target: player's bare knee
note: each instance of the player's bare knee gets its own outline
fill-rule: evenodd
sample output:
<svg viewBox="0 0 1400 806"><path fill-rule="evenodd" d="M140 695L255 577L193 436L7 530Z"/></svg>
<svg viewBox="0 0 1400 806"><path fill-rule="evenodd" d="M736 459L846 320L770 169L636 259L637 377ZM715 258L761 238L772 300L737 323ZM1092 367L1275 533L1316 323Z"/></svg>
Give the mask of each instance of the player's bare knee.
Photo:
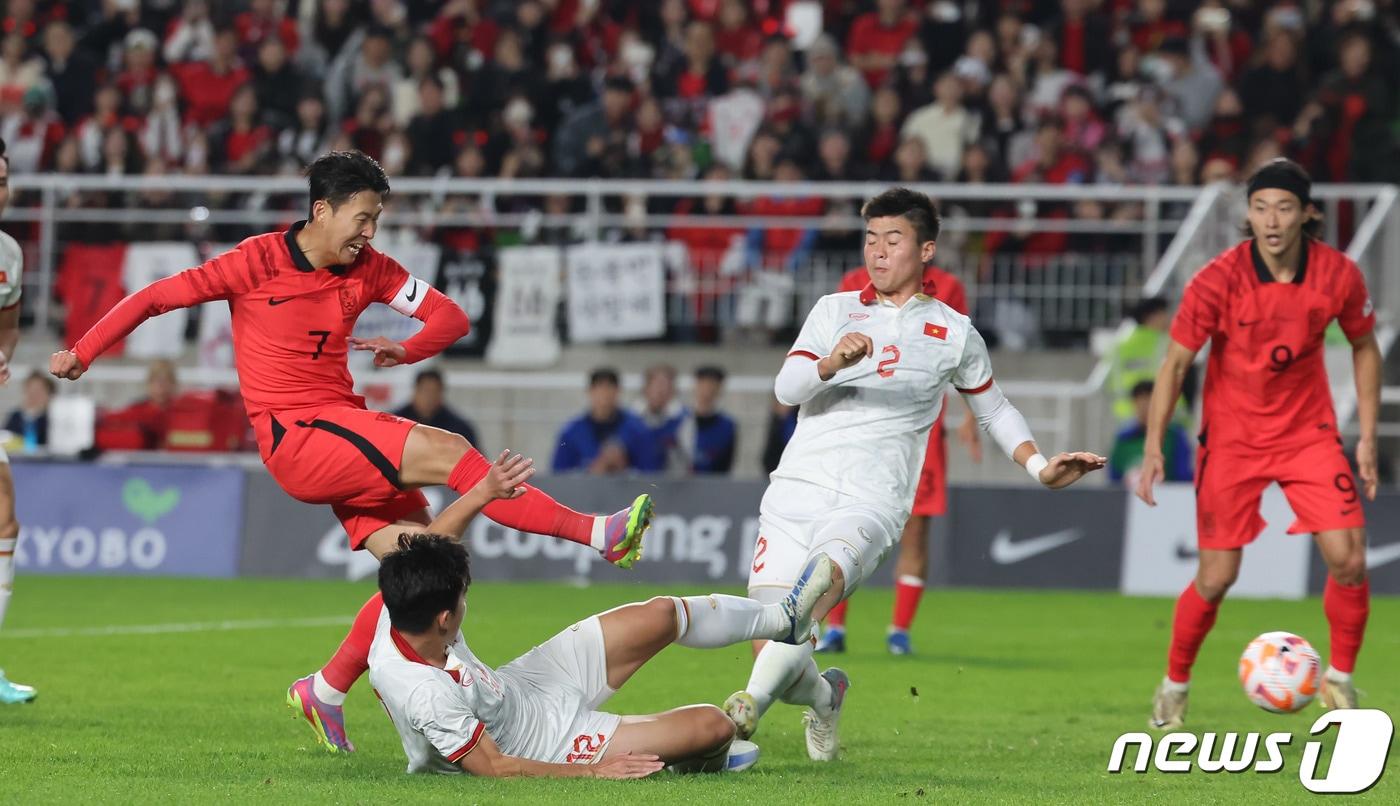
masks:
<svg viewBox="0 0 1400 806"><path fill-rule="evenodd" d="M1237 578L1237 571L1218 570L1208 571L1203 569L1198 575L1195 583L1199 595L1208 602L1218 602L1223 598Z"/></svg>
<svg viewBox="0 0 1400 806"><path fill-rule="evenodd" d="M734 723L723 710L713 705L704 705L696 707L695 728L694 734L699 738L703 738L706 748L720 747L732 741L735 736L736 727Z"/></svg>
<svg viewBox="0 0 1400 806"><path fill-rule="evenodd" d="M1355 552L1344 561L1331 566L1328 571L1332 577L1338 584L1349 587L1359 585L1364 581L1366 569L1364 552Z"/></svg>

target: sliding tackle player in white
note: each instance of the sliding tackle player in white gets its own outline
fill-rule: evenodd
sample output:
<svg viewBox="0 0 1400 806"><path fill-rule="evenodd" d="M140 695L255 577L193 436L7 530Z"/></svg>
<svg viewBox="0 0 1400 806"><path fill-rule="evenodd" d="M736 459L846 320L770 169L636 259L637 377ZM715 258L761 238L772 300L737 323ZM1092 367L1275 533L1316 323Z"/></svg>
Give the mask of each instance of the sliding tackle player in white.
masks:
<svg viewBox="0 0 1400 806"><path fill-rule="evenodd" d="M775 381L776 397L786 405L801 405L797 428L762 500L760 527L749 582L750 598L778 602L798 584L831 565L831 584L812 614L818 620L870 576L897 542L910 512L930 428L939 414L948 385L957 388L992 439L1037 481L1052 490L1064 487L1105 465L1105 458L1089 452L1061 453L1048 460L1040 454L1025 420L994 383L986 345L970 320L922 291L923 268L934 256L939 226L938 210L926 195L898 187L872 198L861 211L867 224L863 257L872 281L863 291L825 295L813 308ZM795 645L755 641L756 660L746 689L730 696L724 705L742 739L753 735L759 719L775 699L806 706L806 744L812 760L833 760L838 750L837 726L849 679L839 668L818 673L811 640Z"/></svg>

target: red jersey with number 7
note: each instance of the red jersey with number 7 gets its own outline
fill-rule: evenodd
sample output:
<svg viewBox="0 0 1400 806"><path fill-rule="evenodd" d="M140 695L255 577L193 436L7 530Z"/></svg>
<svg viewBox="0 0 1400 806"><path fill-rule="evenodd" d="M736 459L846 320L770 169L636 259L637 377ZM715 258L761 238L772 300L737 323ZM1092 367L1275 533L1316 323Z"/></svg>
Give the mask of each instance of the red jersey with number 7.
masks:
<svg viewBox="0 0 1400 806"><path fill-rule="evenodd" d="M306 224L303 220L284 232L255 236L198 266L152 284L119 302L72 347L85 367L147 318L178 308L215 300L227 300L231 310L235 359L242 396L266 460L271 441L266 414L340 404L364 409L364 398L355 394L347 363L348 339L360 314L375 301L425 322L423 329L405 342L405 363L413 363L439 352L466 334L470 326L464 311L424 280L413 277L399 263L366 245L350 264L319 269L311 265L297 244L296 233Z"/></svg>
<svg viewBox="0 0 1400 806"><path fill-rule="evenodd" d="M1212 450L1254 455L1291 451L1317 442L1338 440L1337 425L1324 360L1324 335L1329 323L1336 318L1348 339L1355 340L1371 332L1375 324L1373 307L1360 269L1346 255L1324 243L1305 237L1298 271L1291 283L1275 282L1252 238L1222 253L1190 280L1172 324L1171 337L1193 352L1212 341L1203 393L1202 444Z"/></svg>

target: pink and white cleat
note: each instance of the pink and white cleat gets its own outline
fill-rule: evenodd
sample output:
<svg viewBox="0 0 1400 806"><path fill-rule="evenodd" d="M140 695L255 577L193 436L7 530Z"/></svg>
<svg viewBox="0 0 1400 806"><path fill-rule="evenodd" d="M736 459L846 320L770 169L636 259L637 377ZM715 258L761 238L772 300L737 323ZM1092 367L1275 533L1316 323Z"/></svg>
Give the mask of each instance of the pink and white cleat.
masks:
<svg viewBox="0 0 1400 806"><path fill-rule="evenodd" d="M331 753L354 753L354 747L347 737L342 707L325 703L315 696L313 684L314 674L298 680L288 689L286 702L289 707L309 724L316 736L317 741Z"/></svg>
<svg viewBox="0 0 1400 806"><path fill-rule="evenodd" d="M642 539L652 522L654 511L653 503L650 495L645 493L638 496L629 508L608 516L604 529L605 546L602 553L605 560L623 569L629 569L641 557Z"/></svg>

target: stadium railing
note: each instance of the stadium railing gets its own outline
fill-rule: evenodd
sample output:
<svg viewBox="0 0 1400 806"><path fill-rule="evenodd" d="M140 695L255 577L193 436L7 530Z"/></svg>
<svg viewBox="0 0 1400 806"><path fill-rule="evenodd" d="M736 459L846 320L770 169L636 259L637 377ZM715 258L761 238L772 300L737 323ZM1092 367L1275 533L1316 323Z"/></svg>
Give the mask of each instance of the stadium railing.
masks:
<svg viewBox="0 0 1400 806"><path fill-rule="evenodd" d="M1239 188L935 184L917 186L939 200L945 219L937 262L963 278L977 319L1008 335L1006 347L1035 346L1039 333L1113 328L1140 297L1157 294L1174 297L1204 261L1238 239L1243 206ZM844 272L859 264L859 202L887 187L880 183L792 183L578 180L479 180L395 179L385 237L412 237L467 227L506 235L509 243L553 227L571 243L683 228L749 230L808 227L850 248L815 252L783 271L770 271L770 254L724 266L683 265L668 271L667 324L681 328L765 325L764 315L745 310L755 292L782 310L784 321L796 324L813 301L831 290ZM155 225L175 227L184 240L216 243L279 227L304 215L305 181L297 177L121 177L78 175L12 176L14 199L8 220L31 223L26 295L26 321L52 334L60 312L52 303L56 268L68 236L91 237L80 229L102 225L119 234ZM546 454L554 427L577 412L583 366L537 373L449 372L448 385L485 428L525 450L537 439ZM1400 306L1400 276L1383 268L1400 265L1400 206L1394 186L1316 185L1331 240L1350 232L1349 252L1366 271L1389 345ZM1105 444L1114 424L1101 392L1108 365L1101 361L1091 373L1052 381L1007 379L1006 386L1051 448ZM734 200L810 195L828 201L823 216L700 215L670 213L674 201L715 195ZM1112 240L1111 251L985 255L976 246L991 233L1014 238L1054 232ZM745 443L761 441L772 377L735 375L728 382L729 406L748 418ZM99 397L140 384L140 367L100 365L89 376ZM230 369L182 368L182 381L191 387L234 385ZM955 471L957 480L980 481L1016 478L994 461ZM1129 218L1073 218L1076 204L1091 202L1131 210ZM104 196L100 205L74 203L74 194ZM649 211L641 216L628 201L651 200ZM540 198L559 202L544 207L564 212L538 212ZM1347 392L1339 386L1338 405L1345 410ZM961 408L953 406L950 425L961 418ZM756 473L756 459L740 467Z"/></svg>
<svg viewBox="0 0 1400 806"><path fill-rule="evenodd" d="M725 266L687 265L670 271L668 301L674 326L731 326L754 295L779 298L787 318L797 317L847 269L860 264L860 202L888 186L880 183L802 183L593 180L472 180L456 178L394 179L387 229L423 235L474 227L516 243L543 232L573 243L664 236L677 230L814 230L818 243L807 258L752 252ZM941 203L945 221L938 262L964 279L973 308L1024 318L1040 331L1083 335L1093 328L1113 325L1134 302L1147 266L1153 266L1199 189L1187 187L1121 187L1054 185L918 185ZM15 195L7 220L34 224L25 243L32 256L26 278L35 303L27 314L40 329L50 328L56 316L51 292L66 241L91 241L108 231L117 240L158 240L139 234L154 227L179 233L179 239L222 244L286 224L305 209L305 181L297 177L17 175L10 179ZM675 203L713 195L737 202L771 198L820 198L827 209L818 216L674 213ZM1061 233L1070 241L1037 244L1033 237ZM984 249L989 234L1003 242L994 254ZM1088 220L1074 215L1092 208L1103 216ZM552 197L560 201L552 206L539 201ZM1108 208L1125 213L1111 218Z"/></svg>

